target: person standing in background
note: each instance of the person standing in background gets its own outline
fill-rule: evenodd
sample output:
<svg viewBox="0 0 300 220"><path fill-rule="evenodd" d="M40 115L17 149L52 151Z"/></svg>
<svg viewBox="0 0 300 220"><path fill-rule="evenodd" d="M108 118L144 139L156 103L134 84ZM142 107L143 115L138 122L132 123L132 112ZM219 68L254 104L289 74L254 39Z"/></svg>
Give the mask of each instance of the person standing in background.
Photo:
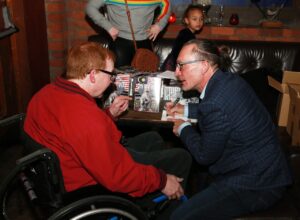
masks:
<svg viewBox="0 0 300 220"><path fill-rule="evenodd" d="M116 61L115 66L118 67L130 64L135 52L134 44L133 42L127 15L125 1L121 0L89 0L89 1L86 7L86 13L92 20L95 24L105 29L114 41L109 46L116 56ZM138 49L139 48L146 48L152 50L152 43L157 37L160 32L167 24L171 12L171 8L169 0L149 0L145 1L135 0L129 0L127 1L131 16L131 20ZM99 12L99 9L106 5L108 18ZM155 21L154 22L155 10L160 6L160 12Z"/></svg>
<svg viewBox="0 0 300 220"><path fill-rule="evenodd" d="M169 55L168 55L161 68L162 71L168 70L175 71L176 67L176 60L181 49L184 44L190 40L194 39L197 37L195 35L203 28L204 22L204 16L202 7L199 5L189 5L186 9L183 15L183 22L185 26L185 28L180 31L175 40L173 45L172 50Z"/></svg>

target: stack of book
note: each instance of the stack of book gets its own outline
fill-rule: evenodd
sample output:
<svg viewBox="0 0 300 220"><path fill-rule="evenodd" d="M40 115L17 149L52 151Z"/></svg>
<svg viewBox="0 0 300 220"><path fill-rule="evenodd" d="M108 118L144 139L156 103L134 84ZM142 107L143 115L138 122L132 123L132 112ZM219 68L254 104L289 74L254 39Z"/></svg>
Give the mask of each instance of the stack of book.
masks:
<svg viewBox="0 0 300 220"><path fill-rule="evenodd" d="M132 105L130 106L134 111L153 112L161 112L163 106L165 102L169 101L173 101L178 98L182 98L181 88L177 82L174 72L167 71L165 72L157 72L153 73L143 72L138 72L131 69L127 69L125 70L117 70L118 72L115 83L115 89L110 95L105 102L104 106L109 106L113 101L116 96L122 95L129 96L133 98Z"/></svg>

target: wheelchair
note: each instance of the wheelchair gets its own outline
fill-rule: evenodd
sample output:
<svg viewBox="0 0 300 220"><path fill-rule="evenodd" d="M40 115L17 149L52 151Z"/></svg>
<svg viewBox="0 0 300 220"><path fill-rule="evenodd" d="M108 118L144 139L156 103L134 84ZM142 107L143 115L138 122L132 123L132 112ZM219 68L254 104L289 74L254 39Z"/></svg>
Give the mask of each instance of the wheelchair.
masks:
<svg viewBox="0 0 300 220"><path fill-rule="evenodd" d="M0 136L6 143L10 140L16 141L21 134L21 139L25 147L27 155L17 160L16 165L2 182L0 188L1 215L0 219L11 219L7 211L7 202L8 198L17 186L21 185L29 203L35 219L47 219L51 220L70 219L77 220L81 219L88 220L98 219L102 220L140 220L155 219L156 216L169 205L169 201L165 196L160 193L149 194L142 198L133 198L123 194L110 192L100 185L83 188L72 192L66 192L60 167L58 158L55 153L48 149L42 147L31 139L24 138L24 134L22 126L25 115L21 114L0 121Z"/></svg>

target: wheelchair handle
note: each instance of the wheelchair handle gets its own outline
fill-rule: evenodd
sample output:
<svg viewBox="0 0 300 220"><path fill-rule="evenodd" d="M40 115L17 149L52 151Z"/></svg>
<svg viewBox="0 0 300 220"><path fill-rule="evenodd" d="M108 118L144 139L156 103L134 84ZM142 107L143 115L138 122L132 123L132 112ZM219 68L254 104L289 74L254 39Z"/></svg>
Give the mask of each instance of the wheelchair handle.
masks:
<svg viewBox="0 0 300 220"><path fill-rule="evenodd" d="M165 195L160 195L162 196L159 196L153 199L152 201L156 203L158 203L166 200L169 198ZM186 195L182 195L180 198L180 201L184 202L188 200L187 196Z"/></svg>

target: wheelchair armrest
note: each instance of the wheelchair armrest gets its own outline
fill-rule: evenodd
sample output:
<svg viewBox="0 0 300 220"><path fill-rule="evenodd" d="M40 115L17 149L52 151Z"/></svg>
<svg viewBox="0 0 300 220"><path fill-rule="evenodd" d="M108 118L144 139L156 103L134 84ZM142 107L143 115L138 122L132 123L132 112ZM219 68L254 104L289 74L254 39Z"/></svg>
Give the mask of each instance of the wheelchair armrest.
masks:
<svg viewBox="0 0 300 220"><path fill-rule="evenodd" d="M7 188L12 181L16 178L18 173L26 166L34 162L44 158L47 156L51 155L52 157L53 153L48 149L40 149L28 155L17 160L16 164L18 165L8 174L8 175L4 180L1 185L0 188L0 200L2 203L2 199L5 193Z"/></svg>
<svg viewBox="0 0 300 220"><path fill-rule="evenodd" d="M7 118L2 119L0 122L0 128L3 128L13 124L17 124L21 121L23 121L25 117L25 113L19 113L21 114L14 115Z"/></svg>
<svg viewBox="0 0 300 220"><path fill-rule="evenodd" d="M17 166L19 166L23 167L29 164L39 160L42 159L47 159L54 156L54 154L50 149L44 148L34 151L34 152L27 155L21 158L16 161Z"/></svg>
<svg viewBox="0 0 300 220"><path fill-rule="evenodd" d="M48 158L53 156L54 154L51 150L44 148L46 149L41 149L34 152L17 160L16 163L17 164L15 167L8 175L3 181L0 186L0 199L1 207L5 201L5 195L11 183L17 178L19 178L18 174L28 165L36 161L43 159L48 159Z"/></svg>

